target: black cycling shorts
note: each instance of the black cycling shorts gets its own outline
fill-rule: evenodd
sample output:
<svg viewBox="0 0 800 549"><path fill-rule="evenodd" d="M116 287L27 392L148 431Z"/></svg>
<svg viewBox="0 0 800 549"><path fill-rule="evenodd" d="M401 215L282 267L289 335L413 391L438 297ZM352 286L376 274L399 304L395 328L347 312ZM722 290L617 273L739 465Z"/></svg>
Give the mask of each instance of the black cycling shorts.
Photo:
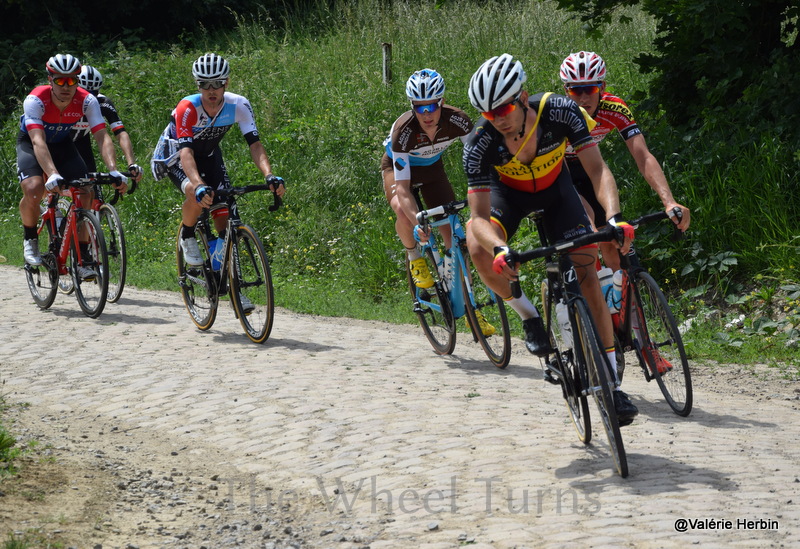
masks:
<svg viewBox="0 0 800 549"><path fill-rule="evenodd" d="M577 193L567 170L562 170L556 181L547 189L534 193L530 193L513 189L501 183L493 184L491 188L491 214L494 222L498 223L506 233L505 242L509 242L518 229L521 221L535 210L543 210L546 236L549 242L554 243L560 240L569 239L592 231L591 224L580 198Z"/></svg>
<svg viewBox="0 0 800 549"><path fill-rule="evenodd" d="M48 144L48 150L59 174L66 180L71 180L85 177L87 168L81 156L71 140L65 140L58 143ZM18 136L16 145L18 178L20 182L33 176L45 176L35 156L32 143L29 136L21 131Z"/></svg>
<svg viewBox="0 0 800 549"><path fill-rule="evenodd" d="M194 159L199 173L205 184L215 190L231 188L231 184L220 148L216 147L209 156L203 156L195 155ZM178 190L183 194L183 182L189 180L182 168L180 161L168 169L168 176ZM221 203L221 200L215 195L213 204Z"/></svg>

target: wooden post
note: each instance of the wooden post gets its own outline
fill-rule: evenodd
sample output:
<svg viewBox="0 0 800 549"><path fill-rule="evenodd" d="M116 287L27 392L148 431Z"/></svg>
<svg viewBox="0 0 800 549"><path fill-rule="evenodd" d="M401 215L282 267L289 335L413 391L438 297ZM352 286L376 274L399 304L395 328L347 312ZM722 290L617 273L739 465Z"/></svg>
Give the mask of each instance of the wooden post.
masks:
<svg viewBox="0 0 800 549"><path fill-rule="evenodd" d="M389 43L382 43L383 59L383 83L387 85L391 84L392 77L391 70L391 65L392 45Z"/></svg>

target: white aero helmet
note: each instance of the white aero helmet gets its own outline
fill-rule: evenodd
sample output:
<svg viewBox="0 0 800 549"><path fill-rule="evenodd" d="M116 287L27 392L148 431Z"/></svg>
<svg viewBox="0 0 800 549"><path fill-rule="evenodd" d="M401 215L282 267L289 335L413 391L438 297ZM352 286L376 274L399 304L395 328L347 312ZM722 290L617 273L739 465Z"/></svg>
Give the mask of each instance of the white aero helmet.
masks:
<svg viewBox="0 0 800 549"><path fill-rule="evenodd" d="M594 52L581 51L571 54L565 58L560 68L560 78L566 85L599 82L604 81L606 76L606 65L602 58Z"/></svg>
<svg viewBox="0 0 800 549"><path fill-rule="evenodd" d="M103 83L103 78L100 72L92 66L86 65L82 65L79 77L80 86L88 91L93 92L99 91L99 90Z"/></svg>
<svg viewBox="0 0 800 549"><path fill-rule="evenodd" d="M510 54L502 54L485 61L481 66L472 76L470 80L468 93L471 104L480 112L487 112L517 96L521 92L523 83L526 81L527 77L520 61L514 60Z"/></svg>
<svg viewBox="0 0 800 549"><path fill-rule="evenodd" d="M45 66L50 74L77 75L81 68L80 60L70 54L57 54L49 59Z"/></svg>
<svg viewBox="0 0 800 549"><path fill-rule="evenodd" d="M442 98L445 92L445 84L441 75L435 70L426 68L413 73L408 80L406 86L406 94L411 101L418 101L437 100Z"/></svg>
<svg viewBox="0 0 800 549"><path fill-rule="evenodd" d="M230 68L228 62L222 57L213 53L207 53L200 57L193 63L192 72L196 80L204 80L227 79L230 72Z"/></svg>

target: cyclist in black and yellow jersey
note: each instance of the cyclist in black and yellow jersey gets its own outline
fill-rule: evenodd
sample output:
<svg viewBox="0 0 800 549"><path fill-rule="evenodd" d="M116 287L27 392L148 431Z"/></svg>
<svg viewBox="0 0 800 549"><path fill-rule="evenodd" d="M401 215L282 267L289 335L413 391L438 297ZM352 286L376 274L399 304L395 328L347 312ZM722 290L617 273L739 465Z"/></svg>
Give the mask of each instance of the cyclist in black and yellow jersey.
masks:
<svg viewBox="0 0 800 549"><path fill-rule="evenodd" d="M624 227L625 241L621 251L626 252L633 237L633 228L621 221L618 194L615 180L590 135L591 118L572 100L564 96L547 93L530 96L522 87L527 78L521 63L507 53L487 60L473 75L469 85L469 101L482 114L464 147L463 162L468 182L468 195L471 217L467 234L470 254L482 279L518 313L523 320L526 348L541 357L551 351L548 337L537 309L524 294L513 299L509 282L518 278L518 268L507 266L508 243L513 237L522 219L535 210L543 210L548 241L555 242L593 231L591 224L564 162L567 142L571 144L592 182L598 199L609 214L609 222ZM577 250L572 256L582 290L592 313L611 365L616 367L611 316L602 295L595 267L599 250L595 245ZM614 394L615 407L621 425L630 423L638 412L626 394L618 389Z"/></svg>

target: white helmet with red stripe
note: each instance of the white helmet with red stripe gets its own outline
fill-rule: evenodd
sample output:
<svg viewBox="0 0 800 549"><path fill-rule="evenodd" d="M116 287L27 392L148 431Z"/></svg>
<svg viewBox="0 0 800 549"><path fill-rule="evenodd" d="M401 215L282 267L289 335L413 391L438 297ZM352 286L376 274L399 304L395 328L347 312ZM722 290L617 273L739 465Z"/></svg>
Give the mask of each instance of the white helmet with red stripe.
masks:
<svg viewBox="0 0 800 549"><path fill-rule="evenodd" d="M600 82L605 81L606 73L606 65L602 58L594 52L580 51L571 54L564 59L560 69L560 78L566 85Z"/></svg>

